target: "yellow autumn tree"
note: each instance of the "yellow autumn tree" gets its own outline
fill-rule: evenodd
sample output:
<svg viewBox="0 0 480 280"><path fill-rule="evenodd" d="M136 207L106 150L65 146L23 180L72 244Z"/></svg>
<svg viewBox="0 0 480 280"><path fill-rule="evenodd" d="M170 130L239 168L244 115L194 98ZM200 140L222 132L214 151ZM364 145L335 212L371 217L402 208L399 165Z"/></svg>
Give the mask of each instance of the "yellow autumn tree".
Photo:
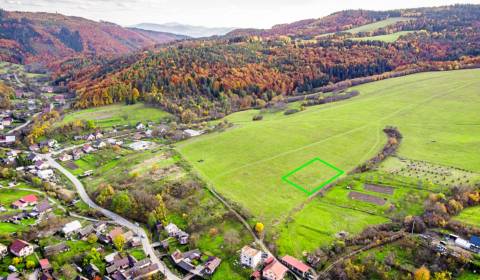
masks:
<svg viewBox="0 0 480 280"><path fill-rule="evenodd" d="M264 230L264 224L260 222L257 222L255 226L255 230L258 234L262 234Z"/></svg>
<svg viewBox="0 0 480 280"><path fill-rule="evenodd" d="M419 268L414 272L414 280L430 280L430 271L424 266L423 266Z"/></svg>

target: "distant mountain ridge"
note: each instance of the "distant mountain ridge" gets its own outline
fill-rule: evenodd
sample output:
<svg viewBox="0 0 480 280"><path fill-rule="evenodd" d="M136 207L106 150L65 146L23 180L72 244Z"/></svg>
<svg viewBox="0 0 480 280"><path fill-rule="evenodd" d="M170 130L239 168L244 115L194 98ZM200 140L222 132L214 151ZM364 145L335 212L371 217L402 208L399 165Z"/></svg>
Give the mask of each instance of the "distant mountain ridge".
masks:
<svg viewBox="0 0 480 280"><path fill-rule="evenodd" d="M177 23L166 23L162 24L150 23L141 23L130 27L141 29L160 32L164 32L187 36L194 38L209 37L217 35L217 36L221 36L226 34L236 29L232 27L212 27L196 26Z"/></svg>
<svg viewBox="0 0 480 280"><path fill-rule="evenodd" d="M178 36L174 34L125 28L113 23L92 21L84 18L51 13L12 12L0 10L0 60L17 63L48 62L84 55L95 56L114 56L124 54L161 43L166 43L186 38L184 36Z"/></svg>

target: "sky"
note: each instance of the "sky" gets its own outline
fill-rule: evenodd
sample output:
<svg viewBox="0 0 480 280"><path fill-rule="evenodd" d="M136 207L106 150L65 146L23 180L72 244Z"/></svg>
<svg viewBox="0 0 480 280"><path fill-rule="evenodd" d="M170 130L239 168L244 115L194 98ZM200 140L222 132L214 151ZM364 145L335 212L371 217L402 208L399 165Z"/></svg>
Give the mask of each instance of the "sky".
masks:
<svg viewBox="0 0 480 280"><path fill-rule="evenodd" d="M67 15L81 16L89 19L113 22L124 26L128 26L144 22L155 23L177 22L185 24L198 25L212 27L239 27L268 28L275 24L286 23L309 18L318 18L340 10L351 9L385 10L391 9L417 7L448 5L458 3L469 3L480 4L480 0L349 0L328 1L324 0L0 0L0 8L11 11L56 12Z"/></svg>

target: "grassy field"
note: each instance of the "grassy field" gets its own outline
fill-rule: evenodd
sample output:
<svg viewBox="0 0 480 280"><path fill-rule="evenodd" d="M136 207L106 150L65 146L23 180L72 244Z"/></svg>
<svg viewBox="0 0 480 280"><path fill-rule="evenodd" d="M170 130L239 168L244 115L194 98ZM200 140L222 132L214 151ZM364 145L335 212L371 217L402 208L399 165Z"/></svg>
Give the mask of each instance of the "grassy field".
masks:
<svg viewBox="0 0 480 280"><path fill-rule="evenodd" d="M98 127L104 128L121 125L134 125L138 122L145 122L150 121L157 122L169 116L169 114L159 109L147 106L142 103L138 103L134 105L128 105L118 104L76 111L66 115L61 123L67 123L76 120L93 120Z"/></svg>
<svg viewBox="0 0 480 280"><path fill-rule="evenodd" d="M414 31L403 31L399 32L396 32L391 34L374 36L367 37L353 38L352 39L352 40L359 41L376 41L391 42L395 42L401 36L406 35L413 32Z"/></svg>
<svg viewBox="0 0 480 280"><path fill-rule="evenodd" d="M473 151L479 146L480 122L477 105L480 100L476 90L480 85L480 70L463 70L448 72L424 73L357 86L361 96L345 101L312 107L293 115L286 116L280 113L267 114L262 121L252 122L252 116L260 112L252 110L237 113L226 117L236 125L225 132L206 135L179 143L177 148L194 166L203 178L225 197L238 203L258 220L266 222L267 230L308 199L306 194L281 180L282 176L314 158L318 157L347 172L377 153L385 143L386 138L382 130L387 125L397 126L404 136L398 155L413 160L421 160L480 173L480 161ZM319 221L311 211L302 210L296 218L308 221ZM322 227L323 224L308 223L313 227Z"/></svg>
<svg viewBox="0 0 480 280"><path fill-rule="evenodd" d="M344 31L345 32L353 33L368 32L374 31L381 28L394 24L401 21L407 21L411 18L403 17L393 17L387 19L369 24L364 25Z"/></svg>
<svg viewBox="0 0 480 280"><path fill-rule="evenodd" d="M454 219L469 225L475 226L480 228L480 206L475 206L477 207L470 207L465 209L461 211L459 215L457 215Z"/></svg>

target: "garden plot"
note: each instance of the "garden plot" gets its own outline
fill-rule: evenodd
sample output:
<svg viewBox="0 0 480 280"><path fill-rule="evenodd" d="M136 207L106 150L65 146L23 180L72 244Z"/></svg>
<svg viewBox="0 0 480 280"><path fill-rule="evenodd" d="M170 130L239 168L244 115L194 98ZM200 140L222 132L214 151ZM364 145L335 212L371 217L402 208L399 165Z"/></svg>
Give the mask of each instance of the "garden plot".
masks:
<svg viewBox="0 0 480 280"><path fill-rule="evenodd" d="M376 192L378 193L392 195L394 192L394 188L390 187L377 185L369 184L365 184L364 186L365 190L370 191Z"/></svg>
<svg viewBox="0 0 480 280"><path fill-rule="evenodd" d="M480 180L480 174L463 169L435 164L427 162L394 157L392 157L383 163L380 168L394 175L399 175L401 176L426 180L433 183L445 186L465 185L466 186L473 185Z"/></svg>
<svg viewBox="0 0 480 280"><path fill-rule="evenodd" d="M387 200L386 198L382 198L372 195L362 193L353 191L351 191L348 196L349 196L350 199L362 201L369 203L375 204L381 206L385 205L385 204Z"/></svg>

